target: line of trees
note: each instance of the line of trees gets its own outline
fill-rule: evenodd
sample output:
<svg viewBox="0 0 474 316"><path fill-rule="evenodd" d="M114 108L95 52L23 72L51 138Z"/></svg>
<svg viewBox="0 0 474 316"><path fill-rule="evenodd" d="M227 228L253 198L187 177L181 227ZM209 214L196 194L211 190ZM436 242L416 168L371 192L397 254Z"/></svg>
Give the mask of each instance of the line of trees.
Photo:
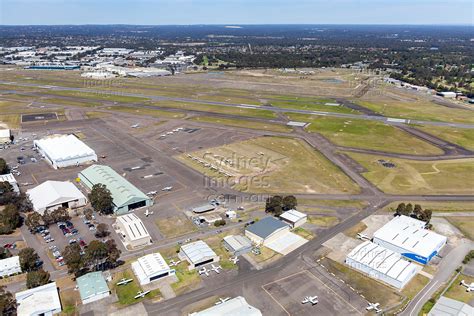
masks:
<svg viewBox="0 0 474 316"><path fill-rule="evenodd" d="M265 212L270 213L271 213L275 216L279 216L280 215L285 211L293 209L295 209L297 205L297 201L296 197L292 195L287 196L283 196L285 197L278 195L274 196L266 198Z"/></svg>
<svg viewBox="0 0 474 316"><path fill-rule="evenodd" d="M395 210L395 215L400 216L398 215L403 215L412 217L425 222L429 223L431 219L432 215L432 211L428 209L423 209L420 204L415 204L415 206L414 206L410 203L406 204L404 203L400 203Z"/></svg>

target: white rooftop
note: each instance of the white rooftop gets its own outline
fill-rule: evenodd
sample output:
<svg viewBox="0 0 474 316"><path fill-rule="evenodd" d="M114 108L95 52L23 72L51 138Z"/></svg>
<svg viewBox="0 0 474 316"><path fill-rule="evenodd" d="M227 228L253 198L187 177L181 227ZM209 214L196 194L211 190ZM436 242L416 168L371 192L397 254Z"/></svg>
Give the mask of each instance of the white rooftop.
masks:
<svg viewBox="0 0 474 316"><path fill-rule="evenodd" d="M56 283L53 282L48 284L24 291L16 293L15 296L18 305L17 310L18 316L25 316L46 314L49 312L54 310L61 311L61 305L58 292Z"/></svg>
<svg viewBox="0 0 474 316"><path fill-rule="evenodd" d="M133 213L129 213L131 214L128 214L117 217L117 221L121 222L125 228L127 236L128 236L130 240L135 240L150 236L142 221Z"/></svg>
<svg viewBox="0 0 474 316"><path fill-rule="evenodd" d="M238 251L238 250L247 248L252 247L252 244L250 240L246 237L239 235L231 235L223 237L224 241L231 246L233 250Z"/></svg>
<svg viewBox="0 0 474 316"><path fill-rule="evenodd" d="M148 277L158 274L166 272L170 270L170 268L160 253L152 253L139 258L137 259L138 266L136 265L135 267L140 267L139 272L143 271L144 275Z"/></svg>
<svg viewBox="0 0 474 316"><path fill-rule="evenodd" d="M17 183L16 179L14 178L13 174L9 173L8 174L4 174L0 175L0 182L6 182L13 183Z"/></svg>
<svg viewBox="0 0 474 316"><path fill-rule="evenodd" d="M402 258L401 255L388 249L373 243L369 241L365 241L350 252L347 257L361 264L369 267L382 274L389 276L390 278L403 281L408 275L412 274L413 270L416 270L416 265Z"/></svg>
<svg viewBox="0 0 474 316"><path fill-rule="evenodd" d="M86 199L86 198L78 188L72 183L67 181L65 182L48 180L39 185L34 188L27 191L27 195L28 195L33 205L34 210L38 212L42 212L45 208L75 200Z"/></svg>
<svg viewBox="0 0 474 316"><path fill-rule="evenodd" d="M9 138L10 136L10 129L0 129L0 138Z"/></svg>
<svg viewBox="0 0 474 316"><path fill-rule="evenodd" d="M37 140L34 141L34 144L39 147L48 155L51 160L58 161L68 160L74 158L95 155L95 152L88 146L77 138L76 136L70 134L68 135L56 135Z"/></svg>
<svg viewBox="0 0 474 316"><path fill-rule="evenodd" d="M425 222L402 215L394 218L374 233L373 237L382 240L411 252L427 257L429 257L434 249L441 243L446 240L446 237L431 231L423 228L426 224Z"/></svg>
<svg viewBox="0 0 474 316"><path fill-rule="evenodd" d="M309 123L305 122L291 121L290 121L287 124L287 126L300 127L304 127Z"/></svg>
<svg viewBox="0 0 474 316"><path fill-rule="evenodd" d="M288 221L293 223L297 222L297 221L307 217L307 214L305 214L293 209L285 212L280 215L280 218L282 218Z"/></svg>
<svg viewBox="0 0 474 316"><path fill-rule="evenodd" d="M228 316L262 316L260 310L248 304L244 297L239 296L222 303L214 306L199 312L193 313L188 316L219 316L223 315Z"/></svg>
<svg viewBox="0 0 474 316"><path fill-rule="evenodd" d="M190 261L194 263L198 263L202 261L207 258L209 258L216 257L216 253L203 241L199 240L194 242L181 246L181 251L183 251L189 259Z"/></svg>
<svg viewBox="0 0 474 316"><path fill-rule="evenodd" d="M12 270L16 268L20 267L20 265L19 256L14 256L0 260L0 271L8 270Z"/></svg>

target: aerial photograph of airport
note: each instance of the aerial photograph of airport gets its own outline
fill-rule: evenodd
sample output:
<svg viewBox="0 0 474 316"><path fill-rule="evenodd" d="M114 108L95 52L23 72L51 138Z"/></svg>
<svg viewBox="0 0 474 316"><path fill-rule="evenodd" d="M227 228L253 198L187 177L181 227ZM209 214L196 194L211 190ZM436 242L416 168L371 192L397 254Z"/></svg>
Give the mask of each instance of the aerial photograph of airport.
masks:
<svg viewBox="0 0 474 316"><path fill-rule="evenodd" d="M143 316L294 316L333 315L474 316L474 3L470 0L330 0L101 0L0 0L0 316L86 315Z"/></svg>

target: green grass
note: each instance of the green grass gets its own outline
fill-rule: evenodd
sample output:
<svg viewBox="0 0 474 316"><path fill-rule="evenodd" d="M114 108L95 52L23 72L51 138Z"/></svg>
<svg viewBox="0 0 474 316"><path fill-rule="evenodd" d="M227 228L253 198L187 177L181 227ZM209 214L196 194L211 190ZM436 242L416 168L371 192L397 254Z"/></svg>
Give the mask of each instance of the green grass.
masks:
<svg viewBox="0 0 474 316"><path fill-rule="evenodd" d="M422 126L418 128L428 133L436 136L440 138L458 145L470 150L474 150L474 129L466 129L451 127L429 126Z"/></svg>
<svg viewBox="0 0 474 316"><path fill-rule="evenodd" d="M311 215L309 216L308 217L308 222L314 225L320 226L323 227L330 227L336 225L339 221L337 217L333 216L325 216L315 215Z"/></svg>
<svg viewBox="0 0 474 316"><path fill-rule="evenodd" d="M472 240L474 240L474 217L466 216L448 216L450 217L445 217L448 221L449 222L456 227L468 238Z"/></svg>
<svg viewBox="0 0 474 316"><path fill-rule="evenodd" d="M154 117L160 118L164 117L165 118L183 118L187 115L186 114L177 112L165 111L157 109L145 108L141 108L121 106L111 106L106 108L108 110L139 115Z"/></svg>
<svg viewBox="0 0 474 316"><path fill-rule="evenodd" d="M410 282L402 289L402 294L411 300L412 299L429 283L430 279L420 274L418 274L410 280Z"/></svg>
<svg viewBox="0 0 474 316"><path fill-rule="evenodd" d="M363 176L383 191L390 194L473 194L473 189L474 159L458 159L434 161L416 161L404 159L398 159L380 156L354 153L346 153L368 170ZM396 167L392 168L385 168L377 160L382 159L395 163Z"/></svg>
<svg viewBox="0 0 474 316"><path fill-rule="evenodd" d="M419 314L420 316L427 315L429 313L436 303L434 300L435 299L429 299L423 306Z"/></svg>
<svg viewBox="0 0 474 316"><path fill-rule="evenodd" d="M67 97L71 97L85 99L107 101L113 102L128 103L145 102L151 100L145 97L125 96L97 92L97 93L92 92L74 91L65 90L63 91L48 90L44 93L50 95L55 95Z"/></svg>
<svg viewBox="0 0 474 316"><path fill-rule="evenodd" d="M115 275L113 280L114 286L118 299L119 304L124 305L128 305L137 303L146 299L154 298L161 295L160 291L157 289L152 291L143 298L134 299L137 294L137 292L142 290L138 282L130 268L126 270ZM134 281L124 285L117 286L116 284L121 278L132 279Z"/></svg>
<svg viewBox="0 0 474 316"><path fill-rule="evenodd" d="M354 238L356 238L358 233L360 233L366 229L367 229L367 225L365 223L361 222L358 223L345 231L344 230L344 234L349 237Z"/></svg>
<svg viewBox="0 0 474 316"><path fill-rule="evenodd" d="M315 238L315 234L312 232L305 229L301 227L298 227L294 229L293 228L292 232L308 240L314 239Z"/></svg>
<svg viewBox="0 0 474 316"><path fill-rule="evenodd" d="M353 208L363 208L367 206L369 204L365 201L359 200L321 200L300 198L299 200L298 198L298 205L325 206L332 207Z"/></svg>
<svg viewBox="0 0 474 316"><path fill-rule="evenodd" d="M58 98L43 98L35 100L40 103L49 103L59 105L71 106L78 107L96 107L101 105L101 103L88 101L73 100Z"/></svg>
<svg viewBox="0 0 474 316"><path fill-rule="evenodd" d="M172 238L180 236L197 231L197 227L188 219L183 214L179 214L179 215L166 218L160 218L156 220L156 224L161 234L168 238Z"/></svg>
<svg viewBox="0 0 474 316"><path fill-rule="evenodd" d="M465 287L460 285L460 283L463 279L467 284L474 282L474 277L466 275L461 273L454 281L444 294L444 296L459 301L463 302L467 304L474 298L474 296L472 292L467 292Z"/></svg>
<svg viewBox="0 0 474 316"><path fill-rule="evenodd" d="M305 128L310 132L320 133L321 134L337 145L342 146L391 152L398 153L407 153L419 155L428 155L443 154L442 150L430 144L420 140L392 126L379 122L364 120L345 119L330 117L291 113L285 113L292 120L307 122L312 123Z"/></svg>
<svg viewBox="0 0 474 316"><path fill-rule="evenodd" d="M187 292L193 290L199 286L201 282L201 278L196 270L189 271L187 268L187 263L182 262L175 267L176 273L177 279L178 277L178 282L171 284L171 286L176 295L180 295Z"/></svg>
<svg viewBox="0 0 474 316"><path fill-rule="evenodd" d="M304 110L317 111L322 111L338 113L356 114L360 114L360 112L356 110L342 106L343 105L337 106L333 106L325 105L325 103L334 103L334 101L327 101L325 100L322 102L294 101L271 101L267 102L275 107L284 108Z"/></svg>
<svg viewBox="0 0 474 316"><path fill-rule="evenodd" d="M291 132L292 128L288 126L282 124L268 123L256 121L243 120L237 119L232 119L220 118L204 116L197 116L199 117L194 117L189 120L200 122L210 123L229 126L247 128L253 129L270 131L279 132Z"/></svg>
<svg viewBox="0 0 474 316"><path fill-rule="evenodd" d="M472 202L454 201L398 201L396 202L392 202L383 209L392 213L401 202L406 204L411 203L412 205L419 204L421 205L423 209L429 209L434 212L467 212L474 211L474 206Z"/></svg>

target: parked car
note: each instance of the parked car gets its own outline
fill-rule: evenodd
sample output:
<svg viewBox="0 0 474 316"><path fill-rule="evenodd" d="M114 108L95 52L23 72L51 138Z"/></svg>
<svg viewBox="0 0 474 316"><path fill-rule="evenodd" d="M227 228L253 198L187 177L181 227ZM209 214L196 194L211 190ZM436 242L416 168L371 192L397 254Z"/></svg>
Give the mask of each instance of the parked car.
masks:
<svg viewBox="0 0 474 316"><path fill-rule="evenodd" d="M91 230L92 231L96 229L94 224L89 224L88 226L90 231Z"/></svg>
<svg viewBox="0 0 474 316"><path fill-rule="evenodd" d="M70 241L69 239L69 244L73 244L78 242L77 241L76 239L71 239Z"/></svg>
<svg viewBox="0 0 474 316"><path fill-rule="evenodd" d="M69 221L66 221L66 226L71 229L72 228L74 227L73 223Z"/></svg>
<svg viewBox="0 0 474 316"><path fill-rule="evenodd" d="M55 261L59 262L64 261L64 258L61 256L55 259L57 260Z"/></svg>
<svg viewBox="0 0 474 316"><path fill-rule="evenodd" d="M71 230L71 234L74 235L78 234L78 230L74 228Z"/></svg>

